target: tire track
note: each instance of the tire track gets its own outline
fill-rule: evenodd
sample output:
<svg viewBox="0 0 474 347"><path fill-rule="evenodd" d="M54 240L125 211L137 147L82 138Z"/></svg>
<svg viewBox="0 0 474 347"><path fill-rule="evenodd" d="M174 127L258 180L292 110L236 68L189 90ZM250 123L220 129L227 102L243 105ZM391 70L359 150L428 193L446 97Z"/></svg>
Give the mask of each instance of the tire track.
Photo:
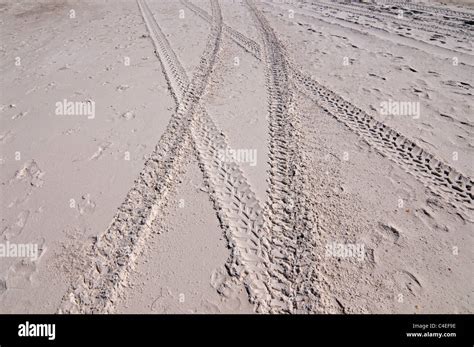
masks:
<svg viewBox="0 0 474 347"><path fill-rule="evenodd" d="M288 57L288 63L292 78L292 83L316 104L324 108L327 113L345 125L357 134L381 154L394 162L401 167L408 173L413 175L433 193L441 197L452 206L465 213L464 218L473 221L472 213L474 200L472 179L453 168L442 160L431 154L420 146L395 130L376 120L371 116L321 84L311 77L305 74L301 68ZM240 41L239 45L246 45L246 50L250 51L258 43L248 38L244 41ZM252 52L258 59L260 50ZM253 41L253 45L247 45L247 41ZM231 38L237 41L237 36Z"/></svg>
<svg viewBox="0 0 474 347"><path fill-rule="evenodd" d="M207 84L220 40L220 25L216 23L211 31L205 50L192 80L182 95L182 99L165 132L141 172L104 234L97 237L87 252L87 270L78 276L63 299L58 310L59 313L111 313L123 292L128 276L148 237L152 230L152 224L161 208L165 204L168 193L176 183L176 178L181 172L184 161L191 146L191 137L190 124L196 116L197 106ZM150 24L149 10L144 0L138 0L138 6ZM175 75L182 77L182 71L174 70ZM173 58L170 54L165 60L172 62ZM162 64L163 69L171 68L166 63ZM154 35L154 30L151 26L150 35ZM155 43L161 38L155 36ZM169 81L172 86L174 82Z"/></svg>
<svg viewBox="0 0 474 347"><path fill-rule="evenodd" d="M316 249L313 231L315 217L311 205L305 170L305 158L301 149L302 136L298 128L299 120L295 108L295 101L291 86L289 66L284 48L266 19L252 1L247 0L246 3L254 17L263 41L263 59L265 63L269 106L268 112L270 137L269 150L270 165L268 199L265 209L265 232L270 240L272 251L269 255L271 277L277 279L277 283L282 289L284 296L279 296L272 304L273 312L304 313L322 312L322 302L321 298L323 285L318 269L319 262L314 251Z"/></svg>
<svg viewBox="0 0 474 347"><path fill-rule="evenodd" d="M377 27L369 24L366 26L361 25L357 21L329 15L321 15L315 10L312 15L307 11L305 12L300 12L299 14L328 24L333 26L337 26L346 29L359 31L364 35L370 35L379 39L383 39L395 44L403 45L417 50L421 50L430 55L438 55L446 59L451 59L455 56L462 60L465 65L473 66L472 62L473 57L469 52L465 52L444 47L440 45L435 45L423 39L409 36L402 33L390 32L389 30ZM265 4L275 7L279 7L281 5L266 1Z"/></svg>
<svg viewBox="0 0 474 347"><path fill-rule="evenodd" d="M169 72L164 74L169 86L169 91L173 96L177 105L180 105L189 82L188 77L182 66L175 63L178 59L173 51L167 48L170 46L168 41L162 32L154 18L154 17L147 4L146 1L137 1L151 38L156 49L154 54L159 55L163 71L167 71ZM211 17L209 23L213 22Z"/></svg>
<svg viewBox="0 0 474 347"><path fill-rule="evenodd" d="M396 163L408 173L413 175L433 193L443 198L454 207L465 213L467 219L472 220L472 214L474 198L472 190L473 180L462 174L395 130L376 120L371 116L330 90L321 85L311 78L294 69L293 74L295 86L299 89L314 102L335 118L340 121L357 134L380 153Z"/></svg>
<svg viewBox="0 0 474 347"><path fill-rule="evenodd" d="M233 163L222 163L216 154L220 148L226 148L225 138L199 104L214 64L221 39L222 22L217 1L211 1L213 11L211 31L205 50L195 74L190 82L166 40L144 0L137 0L138 4L151 35L172 93L179 105L164 133L106 232L95 240L88 252L89 270L79 276L63 299L59 309L59 313L112 313L127 281L127 277L152 230L152 225L180 173L185 158L194 143L207 180L211 185L213 199L232 250L229 272L243 281L258 312L317 312L320 299L319 280L315 267L317 263L313 253L314 239L311 235L312 214L301 171L304 167L298 148L297 116L294 111L292 94L288 87L294 84L317 102L319 97L326 95L327 111L354 131L368 127L356 120L349 122L338 118L337 112L355 107L302 73L290 60L265 18L251 2L249 6L260 24L260 30L265 43L264 48L270 97L271 133L271 191L272 195L263 212L238 166ZM260 45L229 27L226 33L255 56L260 58ZM389 137L378 142L383 150L391 142L392 130L381 123L374 131L388 131ZM471 210L472 206L472 179L457 176L456 183L460 180L469 191ZM364 138L380 139L370 130L357 132ZM418 147L428 160L428 165L438 161ZM435 167L445 171L452 168L442 163ZM398 143L404 138L400 135L393 142ZM414 146L408 151L417 155L418 150L413 151ZM386 156L394 155L388 150ZM435 180L434 184L444 186Z"/></svg>
<svg viewBox="0 0 474 347"><path fill-rule="evenodd" d="M412 13L413 17L412 18L416 20L424 20L432 22L436 22L436 25L439 25L460 30L465 34L472 36L472 34L465 31L465 29L469 30L464 23L463 19L453 18L450 20L441 19L433 14L420 11L417 11L417 13ZM374 3L367 7L367 4L361 4L353 3L351 4L343 4L345 6L361 10L366 11L383 14L383 12L390 13L393 15L397 15L390 12L391 9L398 9L397 5L390 8L382 7L381 4L376 4L380 6L379 8L375 8ZM410 9L405 8L405 11L411 13Z"/></svg>
<svg viewBox="0 0 474 347"><path fill-rule="evenodd" d="M434 7L415 4L404 1L397 1L389 0L384 3L391 4L398 4L410 8L431 13L435 13L444 15L464 18L468 20L474 20L474 13L465 12L453 10L445 8Z"/></svg>
<svg viewBox="0 0 474 347"><path fill-rule="evenodd" d="M454 39L462 38L468 40L472 37L463 31L460 36L456 31L456 37L452 35L451 30L439 28L433 25L428 25L426 24L420 25L404 20L398 20L391 16L387 15L381 15L379 16L400 26L404 26L407 28L413 28L432 34L433 37L441 33ZM385 31L392 34L401 36L415 41L420 42L435 48L451 52L454 54L470 55L469 53L450 48L445 47L431 43L431 40L425 40L420 37L416 38L399 31L392 29L394 28L387 29L383 29L373 25L374 24L366 24L371 28ZM341 8L327 4L322 4L317 2L316 2L310 4L321 9L325 9L341 11ZM354 24L358 26L363 26L358 20L349 18L341 18L331 13L332 18ZM380 19L376 16L352 9L353 10L345 10L351 14L364 16L373 19ZM309 10L313 13L319 13L314 10Z"/></svg>
<svg viewBox="0 0 474 347"><path fill-rule="evenodd" d="M273 296L268 288L269 276L266 268L268 248L264 245L268 244L260 233L263 224L262 211L260 204L247 179L236 162L227 162L220 157L219 153L229 148L225 135L221 132L202 106L198 106L198 115L190 125L191 135L205 180L210 188L210 194L231 250L231 254L227 267L230 275L239 279L244 285L257 312L269 312L268 304ZM170 88L182 88L187 82L187 76L181 64L145 2L143 2L148 20L154 30L154 36L157 40L156 46L159 59L163 61L164 70L170 83ZM212 26L218 26L212 30L221 32L222 26L222 20L217 1L211 1L213 9L213 15L206 16ZM175 90L175 95L182 95L184 90Z"/></svg>
<svg viewBox="0 0 474 347"><path fill-rule="evenodd" d="M361 5L339 4L336 6L326 3L322 3L318 1L311 2L311 4L322 8L340 11L347 11L352 14L362 15L368 18L375 19L383 18L393 22L399 25L404 25L424 31L437 34L441 33L461 36L468 38L472 37L472 34L462 28L458 28L458 30L449 28L444 28L438 25L424 23L415 23L407 19L403 20L397 18L397 15L391 14L385 14L378 12L377 14L370 8ZM450 23L450 27L454 27L454 23ZM437 21L439 25L442 21Z"/></svg>
<svg viewBox="0 0 474 347"><path fill-rule="evenodd" d="M280 313L309 312L321 311L319 293L315 288L317 281L313 271L314 257L313 251L315 248L310 229L314 222L314 217L309 209L309 200L300 178L296 179L295 175L299 170L302 160L295 159L301 155L297 148L299 134L295 127L296 121L292 101L290 101L286 119L281 113L270 122L270 131L272 140L270 144L270 158L271 164L269 197L262 218L263 225L259 224L260 236L266 246L267 253L264 259L267 271L268 301L260 307L262 312ZM224 26L226 34L240 46L260 60L261 53L259 44L228 26ZM209 21L210 17L205 11L187 1L182 0L182 3L205 20ZM279 108L278 100L271 98L276 102L272 105L271 109ZM280 90L285 88L280 84ZM296 232L304 229L306 232Z"/></svg>
<svg viewBox="0 0 474 347"><path fill-rule="evenodd" d="M260 45L251 39L248 38L239 32L224 23L223 24L223 30L235 43L248 52L252 54L256 58L260 60L261 53L260 50ZM193 4L188 0L181 0L182 4L206 21L211 22L212 18L206 11L197 6Z"/></svg>

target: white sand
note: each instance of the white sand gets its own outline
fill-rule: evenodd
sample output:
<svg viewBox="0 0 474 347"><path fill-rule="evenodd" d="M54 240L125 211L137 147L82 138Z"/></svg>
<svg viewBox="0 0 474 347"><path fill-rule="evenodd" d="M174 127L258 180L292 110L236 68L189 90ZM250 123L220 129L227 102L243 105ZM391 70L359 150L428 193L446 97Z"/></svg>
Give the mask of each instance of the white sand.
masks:
<svg viewBox="0 0 474 347"><path fill-rule="evenodd" d="M473 125L474 55L472 45L473 6L460 1L453 2L381 5L341 4L332 1L270 2L140 0L71 2L42 0L22 2L0 2L0 180L0 246L36 245L37 257L0 256L0 313L246 313L255 312L288 313L470 313L474 312L472 269L473 255ZM94 114L57 115L57 102L94 102ZM409 114L381 113L383 103L399 106L404 102L414 107ZM335 245L347 253L329 253L329 247ZM238 152L238 161L221 155ZM401 8L404 18L396 17Z"/></svg>

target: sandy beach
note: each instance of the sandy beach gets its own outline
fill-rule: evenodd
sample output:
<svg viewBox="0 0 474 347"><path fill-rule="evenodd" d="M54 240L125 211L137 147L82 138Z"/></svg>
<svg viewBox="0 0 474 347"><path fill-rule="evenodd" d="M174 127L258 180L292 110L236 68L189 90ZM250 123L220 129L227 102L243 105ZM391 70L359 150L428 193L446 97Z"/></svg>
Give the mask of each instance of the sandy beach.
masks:
<svg viewBox="0 0 474 347"><path fill-rule="evenodd" d="M275 314L394 313L474 313L474 223L474 7L472 1L340 1L318 0L287 1L175 0L48 0L26 1L0 0L0 313L271 313Z"/></svg>

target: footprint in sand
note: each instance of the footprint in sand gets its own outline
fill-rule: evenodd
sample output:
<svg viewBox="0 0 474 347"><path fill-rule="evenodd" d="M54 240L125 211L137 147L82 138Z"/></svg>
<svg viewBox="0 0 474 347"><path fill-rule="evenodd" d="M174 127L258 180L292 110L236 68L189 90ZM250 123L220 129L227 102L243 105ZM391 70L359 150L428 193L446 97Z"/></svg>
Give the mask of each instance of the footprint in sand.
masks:
<svg viewBox="0 0 474 347"><path fill-rule="evenodd" d="M95 211L96 204L91 198L90 194L84 194L78 204L78 210L80 214L80 215L91 214Z"/></svg>
<svg viewBox="0 0 474 347"><path fill-rule="evenodd" d="M406 270L400 270L393 273L393 278L395 282L400 290L408 290L409 293L416 297L420 296L423 287L418 277L412 273Z"/></svg>
<svg viewBox="0 0 474 347"><path fill-rule="evenodd" d="M17 215L16 221L12 224L4 228L2 232L2 237L3 235L4 239L9 240L16 237L20 235L24 229L25 225L26 225L30 215L30 210L26 210L21 212Z"/></svg>
<svg viewBox="0 0 474 347"><path fill-rule="evenodd" d="M17 262L10 267L8 274L8 285L12 288L24 288L30 286L33 282L33 277L38 271L36 262L26 258Z"/></svg>
<svg viewBox="0 0 474 347"><path fill-rule="evenodd" d="M15 177L8 183L12 184L15 181L21 181L29 183L32 187L41 187L43 184L43 177L45 173L41 170L35 160L31 160L25 163L23 167L15 173Z"/></svg>
<svg viewBox="0 0 474 347"><path fill-rule="evenodd" d="M387 239L394 244L400 246L400 243L399 243L402 233L399 229L399 228L391 224L381 223L379 223L379 231L385 239Z"/></svg>
<svg viewBox="0 0 474 347"><path fill-rule="evenodd" d="M126 120L130 120L135 118L135 113L132 111L128 111L124 113L121 116L121 118Z"/></svg>

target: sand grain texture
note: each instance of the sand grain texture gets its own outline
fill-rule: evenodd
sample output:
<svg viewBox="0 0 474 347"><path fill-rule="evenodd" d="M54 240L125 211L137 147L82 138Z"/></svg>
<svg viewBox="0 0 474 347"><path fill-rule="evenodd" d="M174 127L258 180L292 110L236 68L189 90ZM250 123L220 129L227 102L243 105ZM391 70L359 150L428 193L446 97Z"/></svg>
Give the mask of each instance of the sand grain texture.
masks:
<svg viewBox="0 0 474 347"><path fill-rule="evenodd" d="M473 8L468 2L384 1L365 3L312 0L294 2L264 1L185 0L45 1L0 2L0 180L0 246L35 245L36 256L4 255L0 257L0 313L470 313L474 311L472 268L473 258L474 91ZM68 101L95 108L62 112L57 108Z"/></svg>

